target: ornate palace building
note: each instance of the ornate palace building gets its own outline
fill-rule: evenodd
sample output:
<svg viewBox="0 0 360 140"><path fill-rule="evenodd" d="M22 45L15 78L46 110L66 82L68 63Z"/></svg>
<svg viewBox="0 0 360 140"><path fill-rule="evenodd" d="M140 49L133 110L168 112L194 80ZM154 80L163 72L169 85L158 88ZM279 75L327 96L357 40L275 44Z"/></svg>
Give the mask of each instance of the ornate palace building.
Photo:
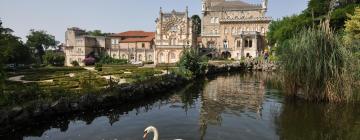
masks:
<svg viewBox="0 0 360 140"><path fill-rule="evenodd" d="M181 55L182 50L187 47L192 47L195 43L196 39L193 32L192 27L192 22L188 15L188 7L185 12L178 12L174 10L169 13L164 13L160 7L159 17L156 20L156 24L155 47L156 45L155 52L155 61L154 59L155 64L168 63L176 63L179 59Z"/></svg>
<svg viewBox="0 0 360 140"><path fill-rule="evenodd" d="M236 59L240 59L243 57L256 57L260 55L264 50L267 45L265 38L271 18L265 16L267 9L267 0L263 0L262 4L249 4L241 1L213 0L202 0L202 36L201 40L203 48L212 48L218 52L214 54L222 55L226 57L230 57Z"/></svg>

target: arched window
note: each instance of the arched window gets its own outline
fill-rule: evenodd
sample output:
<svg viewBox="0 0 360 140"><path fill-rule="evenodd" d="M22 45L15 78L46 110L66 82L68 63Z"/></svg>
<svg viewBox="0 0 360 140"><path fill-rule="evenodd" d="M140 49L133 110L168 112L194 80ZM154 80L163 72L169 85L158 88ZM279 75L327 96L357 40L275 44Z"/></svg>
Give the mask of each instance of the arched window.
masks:
<svg viewBox="0 0 360 140"><path fill-rule="evenodd" d="M159 54L160 62L160 63L164 63L165 62L165 58L163 53L162 52Z"/></svg>
<svg viewBox="0 0 360 140"><path fill-rule="evenodd" d="M224 49L227 49L228 48L228 44L227 40L224 40L223 45Z"/></svg>
<svg viewBox="0 0 360 140"><path fill-rule="evenodd" d="M170 59L175 59L176 58L174 53L170 53Z"/></svg>
<svg viewBox="0 0 360 140"><path fill-rule="evenodd" d="M130 56L131 60L135 60L135 58L134 54L131 54Z"/></svg>

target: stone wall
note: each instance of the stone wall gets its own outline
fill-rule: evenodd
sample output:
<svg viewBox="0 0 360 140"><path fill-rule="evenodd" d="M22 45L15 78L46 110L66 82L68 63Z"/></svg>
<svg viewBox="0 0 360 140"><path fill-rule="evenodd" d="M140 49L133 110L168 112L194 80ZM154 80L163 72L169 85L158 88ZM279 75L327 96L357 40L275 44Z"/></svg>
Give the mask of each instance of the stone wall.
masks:
<svg viewBox="0 0 360 140"><path fill-rule="evenodd" d="M34 121L44 121L58 115L64 116L67 114L71 114L79 112L90 111L98 109L107 108L114 106L142 100L156 96L160 96L168 92L172 89L177 89L175 88L181 87L186 84L186 79L172 75L165 75L160 77L156 77L156 80L152 79L141 83L133 84L127 84L118 86L110 89L106 89L103 93L99 94L93 93L86 94L77 99L65 98L61 98L58 100L53 102L47 101L36 101L32 103L28 104L24 106L18 106L10 108L4 108L0 110L0 134L5 133L12 131L13 126L20 126L28 124Z"/></svg>

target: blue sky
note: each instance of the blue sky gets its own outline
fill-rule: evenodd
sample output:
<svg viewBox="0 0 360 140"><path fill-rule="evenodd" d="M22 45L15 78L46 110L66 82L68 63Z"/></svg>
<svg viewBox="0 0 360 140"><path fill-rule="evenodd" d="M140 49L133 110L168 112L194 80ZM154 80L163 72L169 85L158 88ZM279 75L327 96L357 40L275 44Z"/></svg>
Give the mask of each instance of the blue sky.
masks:
<svg viewBox="0 0 360 140"><path fill-rule="evenodd" d="M57 41L64 42L64 33L68 27L78 27L89 30L99 29L105 32L120 32L128 30L136 30L155 31L155 19L158 17L159 9L162 6L164 11L171 11L172 9L184 11L186 6L189 6L189 11L191 15L201 13L201 0L0 0L0 17L3 23L3 26L8 27L14 30L14 34L26 40L25 38L30 29L41 30L45 30L49 33L56 36ZM294 14L299 13L307 7L307 0L269 0L269 6L267 15L272 17L275 19ZM242 0L251 3L261 3L261 0Z"/></svg>

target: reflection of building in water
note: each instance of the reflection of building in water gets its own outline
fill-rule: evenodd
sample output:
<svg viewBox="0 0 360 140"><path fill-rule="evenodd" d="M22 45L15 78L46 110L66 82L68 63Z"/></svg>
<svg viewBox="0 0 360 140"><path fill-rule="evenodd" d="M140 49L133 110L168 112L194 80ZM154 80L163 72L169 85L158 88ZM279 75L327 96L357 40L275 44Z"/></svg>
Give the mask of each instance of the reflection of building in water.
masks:
<svg viewBox="0 0 360 140"><path fill-rule="evenodd" d="M200 112L200 130L203 136L204 135L208 124L213 125L221 125L222 121L222 117L221 116L223 113L238 116L246 116L255 119L260 119L262 115L261 113L265 90L265 86L264 82L266 78L267 74L265 73L258 73L253 75L249 74L242 75L236 76L223 76L218 77L214 80L205 85L202 96L202 106Z"/></svg>

